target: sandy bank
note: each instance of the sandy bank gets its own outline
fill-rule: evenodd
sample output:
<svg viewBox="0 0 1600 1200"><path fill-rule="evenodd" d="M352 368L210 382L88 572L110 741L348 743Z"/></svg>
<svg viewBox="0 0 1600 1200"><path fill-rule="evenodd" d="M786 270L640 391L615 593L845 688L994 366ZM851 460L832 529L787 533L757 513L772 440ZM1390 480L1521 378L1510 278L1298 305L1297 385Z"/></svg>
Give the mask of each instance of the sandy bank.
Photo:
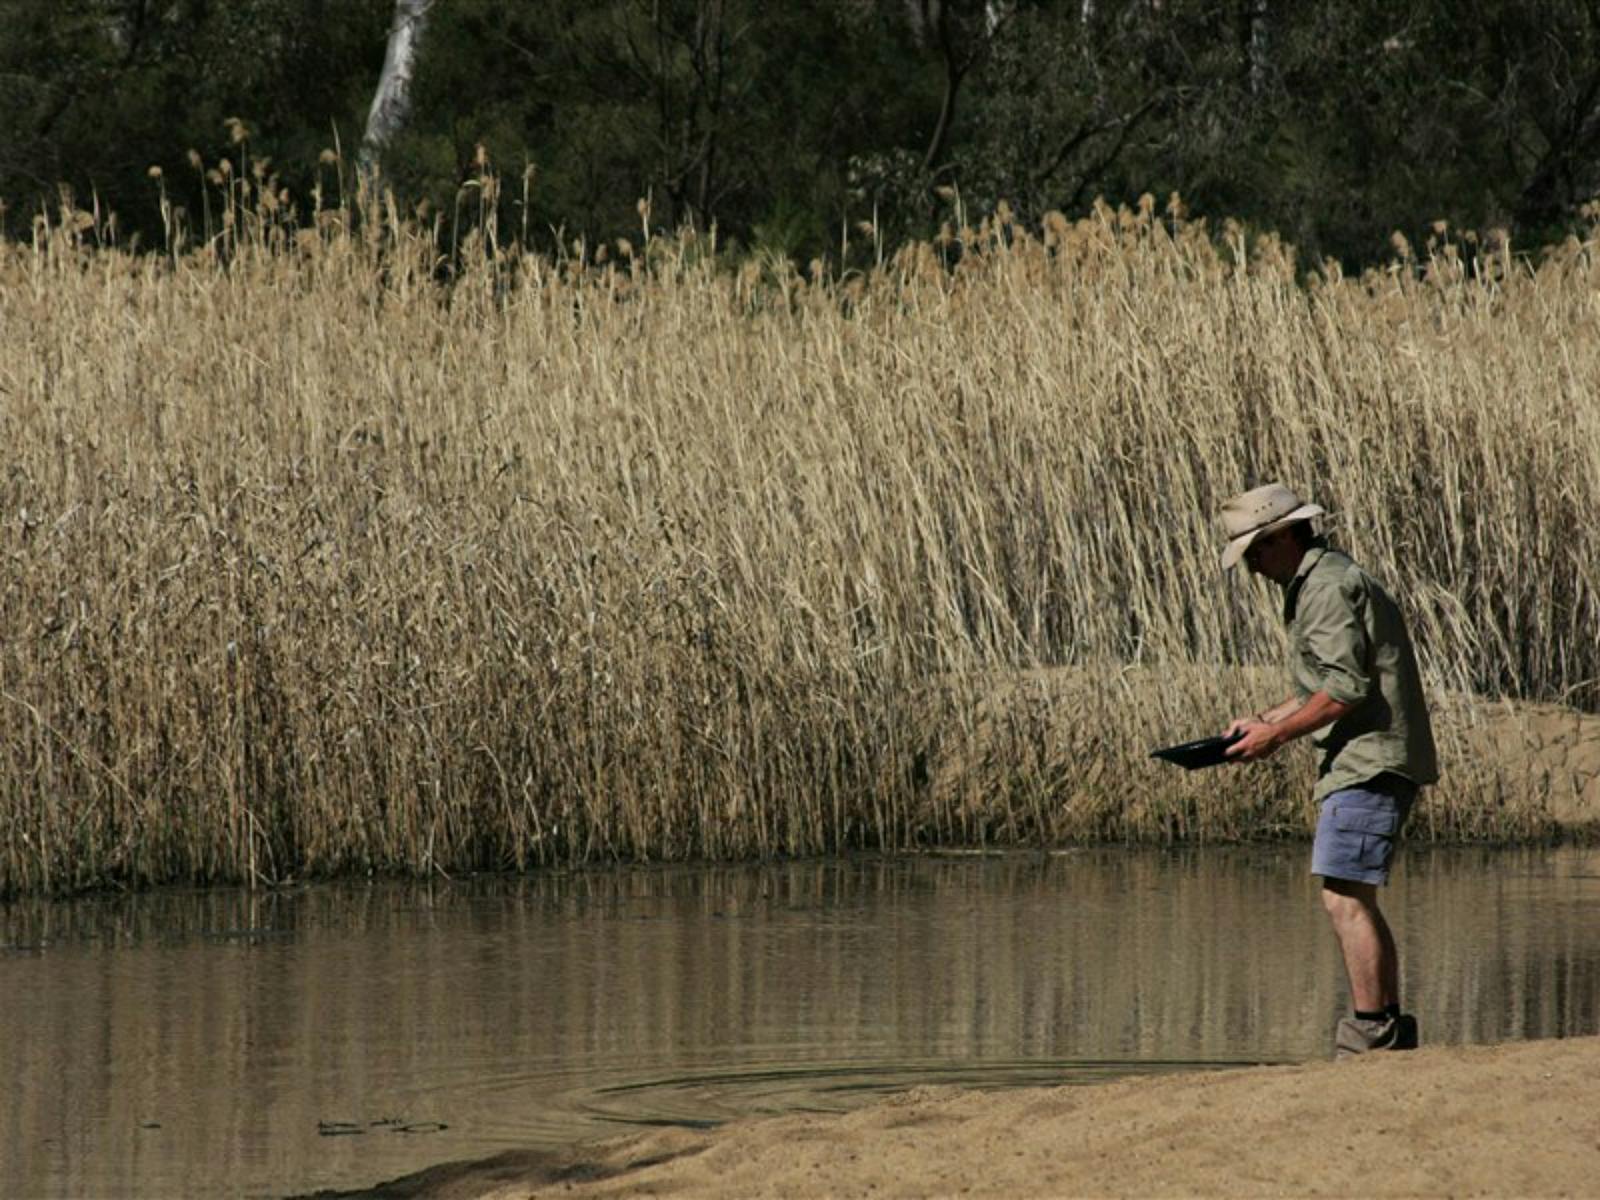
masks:
<svg viewBox="0 0 1600 1200"><path fill-rule="evenodd" d="M513 1153L480 1163L443 1165L370 1193L389 1197L840 1196L1234 1196L1238 1195L1411 1196L1600 1196L1600 1037L1467 1047L1445 1047L1355 1061L1138 1078L1099 1085L989 1092L922 1088L843 1116L800 1115L738 1122L710 1131L667 1129L553 1153Z"/></svg>

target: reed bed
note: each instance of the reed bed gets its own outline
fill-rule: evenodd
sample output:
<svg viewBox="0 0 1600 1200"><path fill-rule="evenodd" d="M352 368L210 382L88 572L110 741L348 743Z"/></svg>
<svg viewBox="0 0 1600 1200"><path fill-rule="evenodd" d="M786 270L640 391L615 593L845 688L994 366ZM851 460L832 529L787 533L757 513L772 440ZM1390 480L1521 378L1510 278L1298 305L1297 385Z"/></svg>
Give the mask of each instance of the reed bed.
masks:
<svg viewBox="0 0 1600 1200"><path fill-rule="evenodd" d="M1410 612L1429 684L1454 716L1441 723L1448 777L1428 798L1422 832L1436 837L1527 837L1549 832L1546 797L1471 748L1474 696L1596 704L1600 662L1600 269L1590 240L1524 264L1505 251L1442 245L1358 278L1298 278L1286 248L1142 206L1027 230L997 219L839 279L764 259L729 267L704 235L538 256L482 227L465 239L352 200L297 223L280 209L238 208L215 236L142 256L94 244L95 217L68 211L0 249L0 435L8 447L0 497L0 894L188 880L265 882L355 872L449 872L608 860L721 859L931 846L1234 838L1305 832L1311 755L1296 749L1257 769L1183 777L1145 754L1282 695L1281 635L1270 585L1227 578L1217 568L1219 501L1239 488L1282 477L1337 513L1333 536L1392 583Z"/></svg>

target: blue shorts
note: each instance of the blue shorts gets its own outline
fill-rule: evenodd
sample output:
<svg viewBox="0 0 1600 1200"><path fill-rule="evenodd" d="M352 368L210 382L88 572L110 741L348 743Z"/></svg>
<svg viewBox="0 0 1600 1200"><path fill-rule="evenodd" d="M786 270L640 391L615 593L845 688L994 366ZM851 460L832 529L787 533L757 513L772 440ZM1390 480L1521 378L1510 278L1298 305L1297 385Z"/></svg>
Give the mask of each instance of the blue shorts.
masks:
<svg viewBox="0 0 1600 1200"><path fill-rule="evenodd" d="M1415 798L1416 786L1404 777L1387 773L1362 784L1330 793L1323 802L1313 845L1311 873L1323 877L1377 885L1386 884L1397 839Z"/></svg>

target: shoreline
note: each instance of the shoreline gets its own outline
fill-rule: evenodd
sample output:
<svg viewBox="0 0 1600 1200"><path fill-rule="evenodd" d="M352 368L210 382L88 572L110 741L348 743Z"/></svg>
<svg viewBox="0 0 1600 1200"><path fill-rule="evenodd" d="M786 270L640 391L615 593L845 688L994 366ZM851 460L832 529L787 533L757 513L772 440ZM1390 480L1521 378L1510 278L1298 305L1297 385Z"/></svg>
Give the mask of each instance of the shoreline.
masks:
<svg viewBox="0 0 1600 1200"><path fill-rule="evenodd" d="M293 877L282 880L185 882L173 881L133 886L104 883L63 892L23 892L0 895L0 907L65 904L171 893L245 890L266 895L315 887L351 885L427 883L436 873L451 881L518 877L542 873L584 873L634 870L755 867L858 858L897 859L1052 857L1102 850L1196 851L1271 846L1310 848L1313 834L1308 830L1291 832L1275 831L1257 836L1222 836L1198 834L1172 840L1107 838L1045 845L997 842L982 844L935 843L890 849L863 847L838 852L719 860L622 859L515 869L488 869L451 875L440 872L374 871ZM1542 834L1510 837L1408 837L1417 818L1403 830L1402 850L1531 850L1600 847L1600 817L1583 814L1579 819L1553 820Z"/></svg>
<svg viewBox="0 0 1600 1200"><path fill-rule="evenodd" d="M386 1198L618 1197L627 1195L760 1196L1236 1196L1240 1195L1509 1196L1581 1195L1593 1191L1600 1165L1600 1036L1481 1045L1441 1046L1356 1060L1133 1077L1095 1084L980 1092L949 1087L917 1088L843 1115L794 1114L736 1121L712 1130L670 1128L548 1151L512 1152L481 1161L448 1163L347 1196Z"/></svg>

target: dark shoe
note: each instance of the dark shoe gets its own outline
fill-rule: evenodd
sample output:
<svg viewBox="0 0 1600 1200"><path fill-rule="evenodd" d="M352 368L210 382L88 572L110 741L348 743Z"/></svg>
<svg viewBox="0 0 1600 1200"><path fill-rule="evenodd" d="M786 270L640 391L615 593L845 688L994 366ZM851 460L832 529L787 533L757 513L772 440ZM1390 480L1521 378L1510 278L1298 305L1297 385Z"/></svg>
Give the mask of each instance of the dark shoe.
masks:
<svg viewBox="0 0 1600 1200"><path fill-rule="evenodd" d="M1406 1013L1398 1017L1373 1020L1354 1017L1342 1017L1336 1029L1335 1058L1340 1059L1374 1051L1414 1049L1417 1044L1417 1024L1415 1018Z"/></svg>

